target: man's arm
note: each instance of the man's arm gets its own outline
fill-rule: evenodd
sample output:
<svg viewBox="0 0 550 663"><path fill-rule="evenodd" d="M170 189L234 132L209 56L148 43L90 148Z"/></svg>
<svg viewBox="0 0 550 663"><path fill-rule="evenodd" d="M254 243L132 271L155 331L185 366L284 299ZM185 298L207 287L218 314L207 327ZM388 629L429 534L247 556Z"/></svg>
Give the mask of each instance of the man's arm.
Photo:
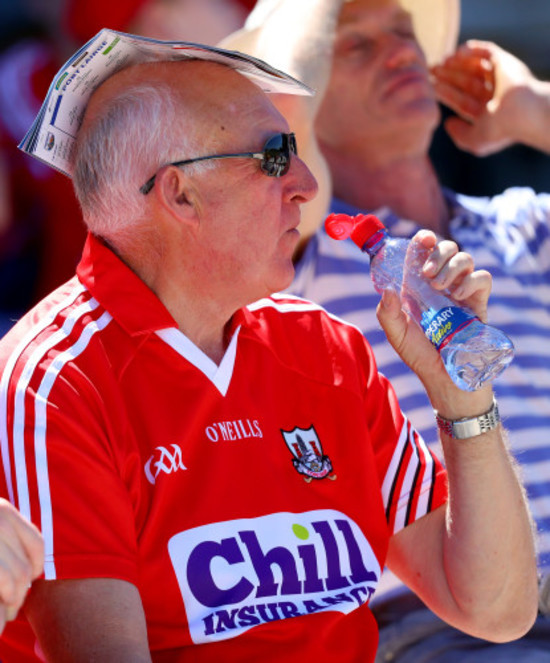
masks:
<svg viewBox="0 0 550 663"><path fill-rule="evenodd" d="M6 500L0 498L0 632L4 629L5 622L14 619L22 605L31 582L42 573L44 560L44 550L42 538L37 528L28 521Z"/></svg>
<svg viewBox="0 0 550 663"><path fill-rule="evenodd" d="M387 560L388 566L408 585L443 619L468 633L494 641L503 641L519 637L526 632L535 619L537 608L537 575L532 524L523 490L507 447L504 429L499 425L496 429L466 440L453 439L442 433L441 438L448 475L449 499L447 504L397 533L391 540ZM490 385L472 393L458 389L450 379L436 350L426 338L419 326L402 311L397 293L386 291L378 310L379 320L392 346L423 382L434 409L445 419L471 418L489 411L493 397ZM425 267L425 274L438 289L449 288L455 299L473 309L482 320L486 320L486 307L492 280L488 272L474 271L471 257L458 251L455 243L446 241L437 246ZM418 234L426 249L435 244L435 236L427 230Z"/></svg>
<svg viewBox="0 0 550 663"><path fill-rule="evenodd" d="M314 131L314 119L327 86L332 62L332 50L336 26L343 0L258 0L243 29L223 40L219 45L225 48L244 51L299 79L315 90L316 94L312 97L292 95L273 95L272 99L297 136L299 154L314 174L319 184L319 192L314 200L302 206L300 230L304 239L312 235L326 216L330 202L331 192L330 174L324 158L319 150Z"/></svg>
<svg viewBox="0 0 550 663"><path fill-rule="evenodd" d="M458 147L479 156L486 156L514 144L519 143L550 153L550 83L538 80L524 63L493 43L471 40L462 46L441 65L433 69L435 89L439 100L457 113L458 117L448 118L444 127ZM490 91L489 99L483 94Z"/></svg>
<svg viewBox="0 0 550 663"><path fill-rule="evenodd" d="M47 660L59 663L97 662L106 663L149 663L151 659L148 644L145 616L139 592L133 584L121 580L102 578L91 578L74 580L38 581L33 587L25 604L25 613L31 624Z"/></svg>

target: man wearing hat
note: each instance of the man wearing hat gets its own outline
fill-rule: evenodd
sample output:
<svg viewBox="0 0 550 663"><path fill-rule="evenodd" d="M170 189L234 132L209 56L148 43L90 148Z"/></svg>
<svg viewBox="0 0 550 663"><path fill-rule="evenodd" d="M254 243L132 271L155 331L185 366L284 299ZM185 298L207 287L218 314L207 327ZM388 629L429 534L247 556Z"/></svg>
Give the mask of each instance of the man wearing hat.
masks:
<svg viewBox="0 0 550 663"><path fill-rule="evenodd" d="M455 387L431 343L402 311L397 293L387 292L379 309L380 322L403 360L416 368L435 409L452 430L468 419L469 437L459 443L443 430L446 472L402 414L389 381L377 372L370 348L358 330L305 300L274 294L292 283L301 206L316 195L316 182L298 154L294 133L263 91L272 89L260 63L195 47L195 59L174 60L171 53L152 61L120 64L124 38L110 33L98 47L75 55L82 68L63 70L55 94L80 94L84 68L106 56L120 68L93 91L78 125L69 167L89 233L77 275L27 314L0 343L2 455L7 494L43 531L45 550L44 577L32 585L22 618L7 629L0 654L6 661L277 661L373 661L378 632L368 604L386 561L449 622L479 635L503 641L523 634L535 619L537 591L530 519L521 486L511 463L491 386L469 393ZM431 253L424 271L436 288L447 288L484 318L491 281L452 241L437 243L434 233L422 232L413 240ZM274 77L280 92L304 92L304 86L280 72ZM178 47L184 58L189 44Z"/></svg>
<svg viewBox="0 0 550 663"><path fill-rule="evenodd" d="M495 382L495 391L506 404L511 447L522 468L538 530L541 583L541 613L549 612L548 593L550 565L550 486L547 469L550 434L549 265L550 197L525 188L513 188L492 199L472 199L441 188L427 152L439 119L438 98L458 113L446 121L446 129L459 146L483 156L518 141L549 152L550 85L535 79L525 65L492 43L470 42L452 55L458 33L459 5L455 0L350 0L314 0L300 4L304 15L296 17L297 8L284 0L261 0L244 28L225 41L225 45L255 54L297 76L318 90L318 98L307 102L286 98L278 104L288 117L301 123L296 134L308 143L302 150L320 180L320 197L328 201L333 187L332 210L351 214L374 210L395 236L411 237L419 228L429 228L444 237L450 237L492 273L495 294L489 307L489 321L513 338L516 354L513 364ZM368 256L359 254L351 241L333 242L323 230L324 209L306 210L293 293L315 301L360 327L373 347L380 370L395 382L397 392L428 443L438 444L431 407L417 378L398 360L380 330L373 310L378 299L369 277ZM465 651L488 646L459 636L418 606L389 573L377 593L378 617L394 625L381 633L380 660L392 660L410 650L413 661L420 661L423 654L415 646L439 652L446 663L453 650L461 647L458 660L467 660ZM529 639L516 643L514 651L548 652L548 619L541 616ZM321 180L324 169L314 135L330 168L331 179ZM279 37L283 24L289 26L284 50Z"/></svg>

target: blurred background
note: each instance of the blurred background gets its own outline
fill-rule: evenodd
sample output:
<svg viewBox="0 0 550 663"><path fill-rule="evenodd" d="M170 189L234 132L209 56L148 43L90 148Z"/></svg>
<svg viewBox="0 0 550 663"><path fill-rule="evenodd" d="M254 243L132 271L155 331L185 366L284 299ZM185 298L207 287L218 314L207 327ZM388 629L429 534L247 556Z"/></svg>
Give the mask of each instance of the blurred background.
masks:
<svg viewBox="0 0 550 663"><path fill-rule="evenodd" d="M71 53L104 26L157 38L194 41L213 44L242 25L255 0L249 0L0 0L0 336L35 302L73 274L85 235L70 180L20 152L16 147L32 123L55 73ZM520 58L541 78L550 80L549 46L550 18L547 0L462 0L462 22L460 41L477 38L494 41ZM550 191L550 157L530 148L515 146L493 156L480 159L457 150L441 129L436 134L431 153L442 183L460 192L475 195L492 195L511 185L528 185L539 191Z"/></svg>

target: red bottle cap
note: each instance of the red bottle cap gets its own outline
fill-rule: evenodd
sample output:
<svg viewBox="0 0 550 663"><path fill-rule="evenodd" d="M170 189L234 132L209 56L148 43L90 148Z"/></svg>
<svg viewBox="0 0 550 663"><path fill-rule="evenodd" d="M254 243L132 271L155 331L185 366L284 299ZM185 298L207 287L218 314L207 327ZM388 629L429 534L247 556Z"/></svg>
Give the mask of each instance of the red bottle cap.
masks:
<svg viewBox="0 0 550 663"><path fill-rule="evenodd" d="M325 228L328 235L333 239L342 240L351 237L355 244L362 249L366 241L373 235L384 228L383 223L375 216L371 214L366 215L360 214L353 217L346 214L330 214L325 221Z"/></svg>
<svg viewBox="0 0 550 663"><path fill-rule="evenodd" d="M351 234L355 223L354 218L346 214L336 214L332 213L325 219L325 230L330 237L337 240L342 240L348 238Z"/></svg>
<svg viewBox="0 0 550 663"><path fill-rule="evenodd" d="M358 214L355 218L355 222L354 227L351 233L351 237L355 244L361 249L362 249L368 239L381 230L385 229L384 225L376 216L371 214L367 215Z"/></svg>

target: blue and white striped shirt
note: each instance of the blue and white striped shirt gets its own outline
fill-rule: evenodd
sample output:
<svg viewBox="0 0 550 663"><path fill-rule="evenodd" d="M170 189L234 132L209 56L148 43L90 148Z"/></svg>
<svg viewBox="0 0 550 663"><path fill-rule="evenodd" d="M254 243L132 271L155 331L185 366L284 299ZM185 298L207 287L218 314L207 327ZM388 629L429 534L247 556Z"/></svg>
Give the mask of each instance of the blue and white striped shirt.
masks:
<svg viewBox="0 0 550 663"><path fill-rule="evenodd" d="M512 188L493 198L472 198L444 191L451 213L450 234L460 247L474 257L476 268L489 270L493 277L493 289L489 304L489 323L508 334L515 344L515 360L495 381L494 386L504 424L508 431L512 450L521 467L539 537L539 568L550 572L550 195L538 194L528 188ZM369 256L360 252L351 240L334 241L321 228L309 243L297 268L295 281L289 290L294 294L312 300L360 328L372 346L380 369L391 381L398 395L402 409L430 445L439 444L433 411L420 381L400 360L386 340L374 313L379 299L369 278ZM418 224L398 218L386 207L375 212L394 236L411 237L421 228ZM358 210L335 199L332 211L355 215Z"/></svg>

